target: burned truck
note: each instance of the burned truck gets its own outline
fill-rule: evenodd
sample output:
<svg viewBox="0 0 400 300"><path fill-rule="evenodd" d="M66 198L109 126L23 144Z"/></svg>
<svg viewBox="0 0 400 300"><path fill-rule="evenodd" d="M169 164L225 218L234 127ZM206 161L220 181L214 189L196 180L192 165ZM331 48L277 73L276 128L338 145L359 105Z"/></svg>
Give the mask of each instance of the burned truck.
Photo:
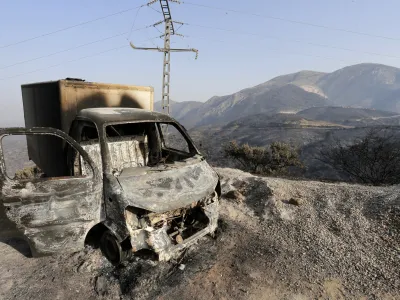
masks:
<svg viewBox="0 0 400 300"><path fill-rule="evenodd" d="M3 143L0 148L0 177L1 196L0 217L8 230L27 240L34 256L77 251L89 244L100 248L105 257L113 264L119 264L128 257L150 251L161 260L168 260L205 235L214 233L217 227L219 200L221 190L218 175L201 155L183 126L167 115L153 111L153 89L147 87L127 86L92 83L75 80L56 81L22 86L22 90L26 128L0 128L0 140L7 136L26 136L29 157L35 165L36 171L34 178L13 177L8 174L3 154Z"/></svg>

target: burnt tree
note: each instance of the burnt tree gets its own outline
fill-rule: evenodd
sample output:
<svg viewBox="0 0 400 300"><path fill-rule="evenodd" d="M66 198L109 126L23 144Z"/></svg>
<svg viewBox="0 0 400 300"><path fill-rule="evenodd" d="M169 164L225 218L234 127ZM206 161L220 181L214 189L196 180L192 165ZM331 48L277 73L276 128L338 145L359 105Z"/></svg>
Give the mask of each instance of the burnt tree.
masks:
<svg viewBox="0 0 400 300"><path fill-rule="evenodd" d="M345 142L333 136L332 142L320 149L316 158L340 172L344 172L357 182L374 185L393 184L400 183L400 140L396 134L396 130L389 128L373 128L366 131L366 134L360 138L356 138L349 142Z"/></svg>

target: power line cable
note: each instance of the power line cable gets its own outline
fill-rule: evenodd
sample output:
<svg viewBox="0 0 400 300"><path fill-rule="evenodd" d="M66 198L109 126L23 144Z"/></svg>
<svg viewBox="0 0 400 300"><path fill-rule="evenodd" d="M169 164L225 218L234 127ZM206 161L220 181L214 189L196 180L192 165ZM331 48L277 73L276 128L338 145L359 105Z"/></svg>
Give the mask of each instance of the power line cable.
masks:
<svg viewBox="0 0 400 300"><path fill-rule="evenodd" d="M121 49L130 46L125 44L120 46L116 47L103 51L95 53L85 56L75 59L67 61L52 65L42 68L27 72L22 73L7 77L0 78L0 82L1 81L18 77L34 73L52 68L57 67L64 64L78 61L96 56L106 53ZM155 37L151 39L156 39L159 37ZM148 40L145 40L141 42L144 42Z"/></svg>
<svg viewBox="0 0 400 300"><path fill-rule="evenodd" d="M0 45L0 49L6 48L9 47L20 44L37 39L47 36L51 35L71 29L101 20L114 16L122 14L142 7L146 5L142 5L140 6L123 10L110 14L90 20L79 23L69 26L53 31L36 36L19 41L8 44L1 46Z"/></svg>
<svg viewBox="0 0 400 300"><path fill-rule="evenodd" d="M160 31L156 26L152 26L161 34L164 34L164 32Z"/></svg>
<svg viewBox="0 0 400 300"><path fill-rule="evenodd" d="M178 24L180 25L175 31L176 34L179 30L184 24Z"/></svg>
<svg viewBox="0 0 400 300"><path fill-rule="evenodd" d="M103 51L89 55L78 58L73 60L67 61L57 64L48 66L44 68L37 69L29 72L22 73L8 77L0 78L0 82L5 80L23 76L26 75L42 71L48 69L60 66L61 65L78 61L110 52L121 49L129 46L125 45L121 45L121 46L113 48ZM327 59L340 61L346 63L345 61L338 59L330 57L314 55L296 52L291 51L286 53L289 53L287 54L305 56L310 57L314 57L323 59ZM188 36L186 37L192 38L203 39L212 41L225 43L226 41L210 39L208 38L192 36ZM156 37L142 41L143 42L150 40L158 39L160 37ZM273 49L269 48L269 50L275 50L281 52L281 50L279 49Z"/></svg>
<svg viewBox="0 0 400 300"><path fill-rule="evenodd" d="M135 23L137 19L138 14L140 10L143 7L139 7L136 12L135 16L133 20L131 28L127 37L127 40L129 40L131 36L133 29L135 25Z"/></svg>
<svg viewBox="0 0 400 300"><path fill-rule="evenodd" d="M162 12L154 8L150 5L147 5L147 7L148 7L154 11L158 12L156 13L162 14Z"/></svg>
<svg viewBox="0 0 400 300"><path fill-rule="evenodd" d="M338 61L344 63L349 63L344 60L332 57L322 56L318 55L308 54L298 52L288 51L284 51L287 53L292 55L296 55L312 57L324 59L333 60ZM212 39L205 37L201 37L190 35L185 35L186 38L197 39L203 39L207 41L214 42L222 43L226 44L228 42L225 40L220 40ZM274 49L269 47L267 51L272 50L278 52L282 52L282 50L280 49Z"/></svg>
<svg viewBox="0 0 400 300"><path fill-rule="evenodd" d="M336 31L344 32L359 35L377 38L389 40L400 41L400 38L391 37L387 36L379 35L363 32L351 30L349 29L332 27L324 25L311 23L307 22L277 17L267 15L263 15L255 13L225 8L217 7L194 3L186 1L181 2L181 3L190 5L200 7L223 11L228 12L233 12L233 13L249 15L261 18L271 19L296 24L303 25L320 28Z"/></svg>
<svg viewBox="0 0 400 300"><path fill-rule="evenodd" d="M119 34L102 39L98 40L88 43L80 45L39 57L34 58L29 60L19 62L11 65L5 66L0 69L4 69L13 66L29 62L48 57L82 47L103 41L126 34L126 32ZM123 46L114 48L98 53L91 55L86 56L73 60L50 66L25 73L23 73L8 77L0 78L1 81L37 72L47 69L51 68L56 67L65 63L68 63L99 55L108 52L119 49L125 47ZM278 37L265 36L252 33L239 32L235 30L231 29L216 28L214 27L194 24L184 23L188 25L208 28L211 29L222 30L224 31L233 32L237 34L241 34L261 37L268 38L276 38ZM327 59L335 60L345 62L345 61L338 59L330 57L322 56L307 54L296 52L291 52L290 54L306 56ZM185 36L187 37L201 39L217 42L221 42L226 43L225 41L193 36ZM334 47L332 48L356 52L357 50L342 48ZM376 53L366 52L362 52L364 53L383 56L387 56L389 55L384 55ZM160 38L159 37L150 38L141 42L143 42ZM330 47L330 46L311 43L315 45L326 47ZM149 26L141 28L135 30L147 29ZM396 56L389 56L393 58L400 58ZM297 42L301 42L299 41L295 40Z"/></svg>
<svg viewBox="0 0 400 300"><path fill-rule="evenodd" d="M52 65L47 67L38 69L28 72L22 73L8 77L0 78L0 81L7 80L5 79L10 79L34 73L41 71L59 66L64 64L67 63L75 62L81 60L99 55L109 52L121 49L121 48L128 47L128 45L124 45L122 46L121 46L110 49L100 52L82 57L80 57L80 58L68 61L57 64Z"/></svg>
<svg viewBox="0 0 400 300"><path fill-rule="evenodd" d="M347 51L352 52L378 56L385 57L400 59L400 56L391 55L387 54L358 50L347 48L330 45L322 44L294 39L283 38L276 36L264 35L255 33L239 31L232 29L221 28L204 25L197 24L185 23L185 25L189 25L192 26L205 28L210 29L223 31L227 32L231 32L234 34L249 35L263 38L280 40L284 41L288 41L298 43L306 44L319 47L335 49Z"/></svg>
<svg viewBox="0 0 400 300"><path fill-rule="evenodd" d="M105 41L111 39L121 36L122 36L129 32L125 32L114 35L101 39L83 44L52 53L45 55L37 57L23 61L18 62L8 65L1 67L0 66L0 70L12 67L18 65L30 62L49 57L59 54L71 51L80 48L97 43ZM147 27L143 27L135 30L136 31L144 29L148 28Z"/></svg>
<svg viewBox="0 0 400 300"><path fill-rule="evenodd" d="M154 47L158 47L154 42L153 40L155 39L151 39L149 34L147 30L146 31L145 30L146 34L149 38L149 39L153 45ZM159 38L158 36L157 38Z"/></svg>

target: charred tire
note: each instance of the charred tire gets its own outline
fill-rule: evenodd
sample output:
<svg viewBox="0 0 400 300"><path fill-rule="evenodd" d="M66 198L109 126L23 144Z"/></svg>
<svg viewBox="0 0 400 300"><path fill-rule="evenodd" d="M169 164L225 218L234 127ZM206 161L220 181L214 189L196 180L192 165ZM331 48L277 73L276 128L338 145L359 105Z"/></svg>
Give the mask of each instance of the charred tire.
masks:
<svg viewBox="0 0 400 300"><path fill-rule="evenodd" d="M113 233L108 230L103 233L103 234L100 240L100 248L103 255L114 265L118 265L122 262L127 259L128 255L128 251L124 250Z"/></svg>

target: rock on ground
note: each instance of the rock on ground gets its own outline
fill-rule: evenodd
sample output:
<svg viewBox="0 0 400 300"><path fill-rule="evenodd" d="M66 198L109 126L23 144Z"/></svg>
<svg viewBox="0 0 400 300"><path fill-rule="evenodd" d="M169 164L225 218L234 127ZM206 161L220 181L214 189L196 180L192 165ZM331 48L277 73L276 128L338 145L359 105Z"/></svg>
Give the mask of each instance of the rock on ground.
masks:
<svg viewBox="0 0 400 300"><path fill-rule="evenodd" d="M207 237L184 253L178 261L163 263L136 259L118 268L111 266L100 254L98 250L86 249L80 252L36 259L27 257L26 246L20 241L0 238L0 251L0 299L7 299L192 299L400 299L400 205L399 186L379 188L358 185L338 184L259 177L233 169L216 169L221 174L223 194L220 225L216 239Z"/></svg>

